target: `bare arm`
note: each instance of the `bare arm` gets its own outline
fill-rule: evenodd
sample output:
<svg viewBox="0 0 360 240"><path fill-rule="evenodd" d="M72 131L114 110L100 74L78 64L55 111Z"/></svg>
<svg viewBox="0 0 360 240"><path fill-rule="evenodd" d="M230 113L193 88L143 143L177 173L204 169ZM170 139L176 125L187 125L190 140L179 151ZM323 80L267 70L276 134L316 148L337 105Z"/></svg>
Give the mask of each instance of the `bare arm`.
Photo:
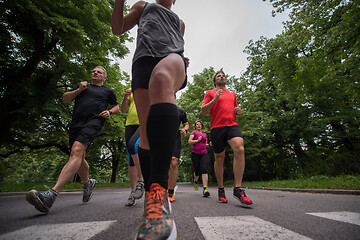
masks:
<svg viewBox="0 0 360 240"><path fill-rule="evenodd" d="M202 137L200 136L198 139L194 140L194 134L191 134L188 141L188 144L192 145L201 141Z"/></svg>
<svg viewBox="0 0 360 240"><path fill-rule="evenodd" d="M112 108L109 110L105 110L98 115L101 117L106 118L106 119L110 117L110 115L115 114L117 114L119 111L119 106L118 104L116 105L112 105ZM111 114L110 112L111 110Z"/></svg>
<svg viewBox="0 0 360 240"><path fill-rule="evenodd" d="M189 126L188 122L186 122L182 125L185 126L181 129L180 130L180 134L184 136L184 134L185 136L189 128Z"/></svg>
<svg viewBox="0 0 360 240"><path fill-rule="evenodd" d="M86 82L81 82L78 89L72 91L66 92L63 95L63 102L65 103L69 103L73 101L82 91L86 90L90 83Z"/></svg>
<svg viewBox="0 0 360 240"><path fill-rule="evenodd" d="M185 30L185 25L183 21L181 19L180 22L180 31L182 35L183 36L184 36Z"/></svg>
<svg viewBox="0 0 360 240"><path fill-rule="evenodd" d="M121 110L122 112L126 112L129 109L130 103L129 97L131 93L131 90L130 89L126 89L125 92L125 94L123 100L121 104Z"/></svg>
<svg viewBox="0 0 360 240"><path fill-rule="evenodd" d="M204 114L208 113L214 105L219 98L219 96L223 94L224 90L220 89L216 92L216 93L214 97L210 102L206 103L202 103L201 108L201 112Z"/></svg>
<svg viewBox="0 0 360 240"><path fill-rule="evenodd" d="M111 21L112 33L115 35L120 35L126 32L131 29L137 24L138 24L143 11L145 5L145 1L139 1L134 4L131 8L129 12L129 13L124 16L123 14L124 8L124 4L125 0L116 0L114 6L113 13L112 11Z"/></svg>

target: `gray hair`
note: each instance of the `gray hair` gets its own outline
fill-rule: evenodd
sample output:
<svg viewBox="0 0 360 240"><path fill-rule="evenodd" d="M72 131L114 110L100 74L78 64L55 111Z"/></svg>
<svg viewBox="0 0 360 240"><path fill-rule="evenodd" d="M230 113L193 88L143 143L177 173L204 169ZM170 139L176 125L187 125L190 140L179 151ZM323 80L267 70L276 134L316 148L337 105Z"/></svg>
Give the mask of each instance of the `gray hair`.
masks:
<svg viewBox="0 0 360 240"><path fill-rule="evenodd" d="M99 68L103 70L104 71L104 75L106 79L107 77L107 72L105 68L101 66L97 66L93 69L98 68Z"/></svg>

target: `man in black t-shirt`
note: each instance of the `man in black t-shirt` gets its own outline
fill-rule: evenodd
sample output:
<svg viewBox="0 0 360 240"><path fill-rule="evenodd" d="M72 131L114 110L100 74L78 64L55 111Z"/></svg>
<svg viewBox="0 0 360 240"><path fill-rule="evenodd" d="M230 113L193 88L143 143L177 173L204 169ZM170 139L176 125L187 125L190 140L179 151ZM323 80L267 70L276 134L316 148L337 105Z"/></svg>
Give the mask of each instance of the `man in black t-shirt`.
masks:
<svg viewBox="0 0 360 240"><path fill-rule="evenodd" d="M119 106L116 99L115 93L109 88L103 85L107 76L106 71L102 66L97 66L92 71L92 83L84 82L77 83L74 88L64 93L63 98L63 103L69 103L75 100L75 104L73 112L72 121L69 128L69 140L71 151L69 160L64 166L54 187L43 193L39 193L37 190L32 190L26 194L26 200L35 207L39 211L47 214L50 208L53 204L58 194L61 190L72 178L77 173L84 183L83 202L88 202L92 196L92 191L96 183L96 179L89 179L89 166L85 158L86 150L90 144L94 141L101 129L106 119L111 115L119 112ZM111 109L107 110L109 105L111 105Z"/></svg>
<svg viewBox="0 0 360 240"><path fill-rule="evenodd" d="M189 124L187 118L186 112L182 109L178 107L179 122L178 126L180 127L181 123L183 124L183 128L179 128L175 142L175 146L173 152L171 161L170 165L169 176L168 190L169 200L172 202L176 201L175 200L174 190L176 183L178 175L178 161L180 157L181 147L181 134L183 137L187 133L189 128Z"/></svg>

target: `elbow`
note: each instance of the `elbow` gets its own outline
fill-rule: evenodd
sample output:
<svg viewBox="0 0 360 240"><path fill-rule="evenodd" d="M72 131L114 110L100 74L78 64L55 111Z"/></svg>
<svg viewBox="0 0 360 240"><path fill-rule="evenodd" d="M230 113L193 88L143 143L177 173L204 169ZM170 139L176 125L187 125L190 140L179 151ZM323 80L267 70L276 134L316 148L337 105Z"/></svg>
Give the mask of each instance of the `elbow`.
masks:
<svg viewBox="0 0 360 240"><path fill-rule="evenodd" d="M123 33L122 28L121 28L117 26L112 25L111 28L113 34L116 35L122 35Z"/></svg>
<svg viewBox="0 0 360 240"><path fill-rule="evenodd" d="M62 99L64 101L62 102L66 104L70 102L64 95Z"/></svg>

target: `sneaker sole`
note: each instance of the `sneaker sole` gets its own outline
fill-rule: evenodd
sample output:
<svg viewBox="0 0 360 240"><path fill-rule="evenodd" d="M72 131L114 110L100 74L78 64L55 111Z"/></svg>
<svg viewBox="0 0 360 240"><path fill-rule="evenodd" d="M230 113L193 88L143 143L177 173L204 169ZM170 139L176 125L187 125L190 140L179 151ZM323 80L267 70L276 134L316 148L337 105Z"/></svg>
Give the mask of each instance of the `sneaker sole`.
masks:
<svg viewBox="0 0 360 240"><path fill-rule="evenodd" d="M37 197L36 192L35 190L32 190L26 194L26 198L27 202L34 206L37 210L43 213L48 214L49 210L49 208L44 205L43 204L39 198Z"/></svg>
<svg viewBox="0 0 360 240"><path fill-rule="evenodd" d="M136 204L136 202L132 203L134 204L128 204L127 202L126 206L130 207L131 206L135 206Z"/></svg>
<svg viewBox="0 0 360 240"><path fill-rule="evenodd" d="M225 204L229 202L227 201L225 202L218 200L219 203L224 203Z"/></svg>
<svg viewBox="0 0 360 240"><path fill-rule="evenodd" d="M243 203L239 198L234 195L232 196L239 201L242 205L247 206L251 206L252 204L253 203L249 204Z"/></svg>
<svg viewBox="0 0 360 240"><path fill-rule="evenodd" d="M172 231L169 236L169 237L165 239L167 240L177 240L177 231L175 222L172 218L173 226ZM137 234L134 239L135 240L139 239L138 238Z"/></svg>
<svg viewBox="0 0 360 240"><path fill-rule="evenodd" d="M205 198L210 196L210 194L211 193L207 192L203 194L203 198L204 196Z"/></svg>

